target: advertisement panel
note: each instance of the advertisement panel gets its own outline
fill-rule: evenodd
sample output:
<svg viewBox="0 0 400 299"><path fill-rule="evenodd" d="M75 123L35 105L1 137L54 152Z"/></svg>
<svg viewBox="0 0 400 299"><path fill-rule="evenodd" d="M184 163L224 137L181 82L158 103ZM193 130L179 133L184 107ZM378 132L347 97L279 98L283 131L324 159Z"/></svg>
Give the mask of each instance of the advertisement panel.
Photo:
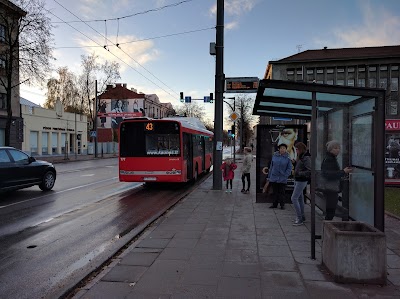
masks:
<svg viewBox="0 0 400 299"><path fill-rule="evenodd" d="M386 143L385 144L386 148L385 155L385 184L390 185L400 185L400 120L385 120L385 127L386 131L385 138Z"/></svg>
<svg viewBox="0 0 400 299"><path fill-rule="evenodd" d="M126 118L138 117L143 116L144 107L143 106L144 99L109 99L105 100L101 100L99 106L97 123L98 127L107 128L112 128L117 129L122 120Z"/></svg>
<svg viewBox="0 0 400 299"><path fill-rule="evenodd" d="M287 145L287 151L293 163L293 170L297 157L297 153L294 145L298 142L302 142L307 145L307 125L257 125L257 149L256 170L257 176L256 180L257 202L272 202L272 198L269 198L268 194L263 194L262 190L267 178L267 172L266 167L269 169L274 152L278 150L278 146L283 143ZM290 202L290 198L294 184L293 171L289 178L286 190L287 192L287 202Z"/></svg>

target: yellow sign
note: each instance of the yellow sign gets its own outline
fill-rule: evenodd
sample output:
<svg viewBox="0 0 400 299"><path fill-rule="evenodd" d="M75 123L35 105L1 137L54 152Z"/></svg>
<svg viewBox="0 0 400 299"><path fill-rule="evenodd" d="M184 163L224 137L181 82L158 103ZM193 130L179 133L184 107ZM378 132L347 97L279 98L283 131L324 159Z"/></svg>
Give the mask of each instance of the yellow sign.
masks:
<svg viewBox="0 0 400 299"><path fill-rule="evenodd" d="M146 127L145 127L147 131L153 131L154 130L154 126L153 123L147 123Z"/></svg>
<svg viewBox="0 0 400 299"><path fill-rule="evenodd" d="M229 116L232 121L236 121L238 118L239 117L237 113L235 112L233 112L229 115L231 116Z"/></svg>

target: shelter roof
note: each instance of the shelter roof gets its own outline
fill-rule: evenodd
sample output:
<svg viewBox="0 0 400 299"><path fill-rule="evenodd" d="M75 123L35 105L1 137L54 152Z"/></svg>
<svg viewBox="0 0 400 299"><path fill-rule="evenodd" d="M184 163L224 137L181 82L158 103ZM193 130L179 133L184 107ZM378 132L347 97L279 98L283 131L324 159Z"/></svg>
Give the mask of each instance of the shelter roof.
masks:
<svg viewBox="0 0 400 299"><path fill-rule="evenodd" d="M315 94L319 112L327 112L332 109L339 107L344 107L355 101L365 98L381 97L384 98L385 94L385 89L359 88L341 86L337 86L322 84L287 81L265 79L260 81L253 110L253 115L262 115L276 117L311 120L313 92Z"/></svg>

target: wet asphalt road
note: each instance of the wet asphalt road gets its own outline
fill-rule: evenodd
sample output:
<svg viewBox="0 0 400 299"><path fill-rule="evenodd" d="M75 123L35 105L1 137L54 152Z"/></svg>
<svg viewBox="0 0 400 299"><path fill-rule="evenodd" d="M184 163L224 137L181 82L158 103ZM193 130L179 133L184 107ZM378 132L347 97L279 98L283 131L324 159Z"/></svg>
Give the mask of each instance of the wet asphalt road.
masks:
<svg viewBox="0 0 400 299"><path fill-rule="evenodd" d="M42 192L37 186L7 194L0 194L0 298L58 298L106 261L131 240L153 220L190 191L192 185L181 185L173 187L166 185L156 188L146 188L137 183L119 183L118 178L117 158L56 164L58 174L56 184L53 190L47 193Z"/></svg>

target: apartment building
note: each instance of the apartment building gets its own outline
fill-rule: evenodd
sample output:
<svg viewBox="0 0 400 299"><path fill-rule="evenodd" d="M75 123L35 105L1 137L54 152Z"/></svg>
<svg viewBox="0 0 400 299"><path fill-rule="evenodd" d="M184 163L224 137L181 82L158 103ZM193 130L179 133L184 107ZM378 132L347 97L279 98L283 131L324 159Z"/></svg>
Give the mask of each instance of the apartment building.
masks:
<svg viewBox="0 0 400 299"><path fill-rule="evenodd" d="M8 30L12 30L6 24L15 23L22 17L26 15L26 12L7 0L0 0L0 75L3 81L7 84L6 68L8 64L7 60L8 45L7 40L8 34ZM11 102L12 116L10 132L10 145L20 149L23 141L23 121L21 117L21 114L19 98L19 66L17 62L13 66L13 74L11 82L11 86L15 86L11 90ZM6 90L2 84L0 84L0 146L5 144L5 134L7 118L7 109Z"/></svg>

